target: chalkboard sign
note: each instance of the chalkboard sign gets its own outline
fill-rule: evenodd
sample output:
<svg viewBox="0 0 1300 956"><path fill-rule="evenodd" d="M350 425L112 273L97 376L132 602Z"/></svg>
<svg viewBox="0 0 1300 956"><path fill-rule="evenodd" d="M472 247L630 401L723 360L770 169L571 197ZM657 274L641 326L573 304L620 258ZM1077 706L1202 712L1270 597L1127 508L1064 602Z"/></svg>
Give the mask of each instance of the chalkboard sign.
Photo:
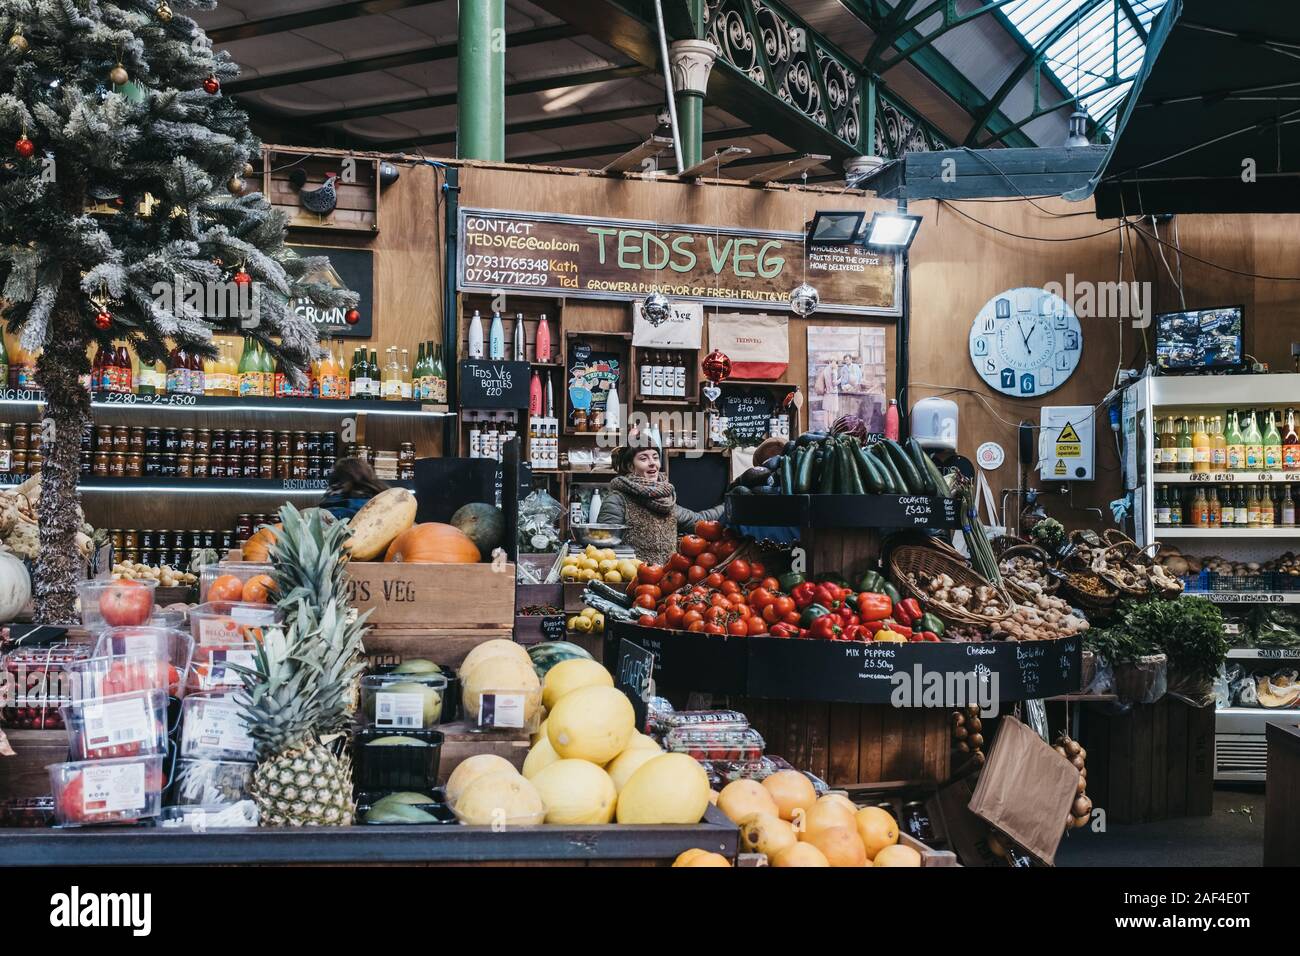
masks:
<svg viewBox="0 0 1300 956"><path fill-rule="evenodd" d="M595 431L604 426L610 393L618 394L623 368L622 359L618 353L593 349L589 343L575 340L570 346L566 369L567 425L579 431Z"/></svg>
<svg viewBox="0 0 1300 956"><path fill-rule="evenodd" d="M729 388L724 384L722 388L723 393L718 402L719 415L726 419L725 432L731 443L743 447L756 446L768 437L770 432L770 420L778 406L775 396L771 391L757 387L734 386Z"/></svg>
<svg viewBox="0 0 1300 956"><path fill-rule="evenodd" d="M873 495L731 495L725 497L727 519L730 523L776 525L817 528L955 528L961 525L956 499L919 496Z"/></svg>
<svg viewBox="0 0 1300 956"><path fill-rule="evenodd" d="M314 324L322 338L328 337L371 338L373 319L374 252L368 249L352 249L292 244L291 249L303 258L324 257L327 261L322 269L310 274L305 278L335 288L344 288L358 293L360 320L354 325L349 325L345 320L346 308L321 309L305 298L293 300L292 306L297 316L306 318Z"/></svg>
<svg viewBox="0 0 1300 956"><path fill-rule="evenodd" d="M559 641L565 639L565 617L561 615L545 615L540 622L543 640L548 641Z"/></svg>
<svg viewBox="0 0 1300 956"><path fill-rule="evenodd" d="M627 640L620 640L615 676L615 684L629 699L633 706L638 730L645 731L648 707L647 702L653 694L654 683L653 678L655 654L643 647Z"/></svg>
<svg viewBox="0 0 1300 956"><path fill-rule="evenodd" d="M529 366L527 362L467 360L460 363L459 383L461 408L473 409L527 409L529 405Z"/></svg>

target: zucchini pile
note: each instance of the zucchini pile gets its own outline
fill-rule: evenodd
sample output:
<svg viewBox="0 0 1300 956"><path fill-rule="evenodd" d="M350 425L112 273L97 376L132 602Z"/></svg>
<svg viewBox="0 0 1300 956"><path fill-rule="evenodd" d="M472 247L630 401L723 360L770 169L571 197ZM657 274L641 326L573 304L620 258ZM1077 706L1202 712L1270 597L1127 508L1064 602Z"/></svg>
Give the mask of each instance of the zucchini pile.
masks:
<svg viewBox="0 0 1300 956"><path fill-rule="evenodd" d="M740 476L730 492L740 494L868 494L942 497L950 493L947 480L917 442L910 437L904 444L886 438L868 446L852 435L831 435L821 432L807 432L787 444L781 453L750 469Z"/></svg>

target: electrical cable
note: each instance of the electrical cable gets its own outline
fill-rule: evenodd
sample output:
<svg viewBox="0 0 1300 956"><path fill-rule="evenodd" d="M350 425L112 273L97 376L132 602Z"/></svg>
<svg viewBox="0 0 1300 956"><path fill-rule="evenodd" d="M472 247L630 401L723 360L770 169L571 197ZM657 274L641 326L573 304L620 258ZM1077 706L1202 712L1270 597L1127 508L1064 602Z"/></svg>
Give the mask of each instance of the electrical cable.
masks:
<svg viewBox="0 0 1300 956"><path fill-rule="evenodd" d="M949 207L960 215L979 225L1009 237L1030 241L1059 242L1071 242L1094 238L1112 233L1124 228L1123 224L1097 232L1080 236L1064 237L1040 237L1024 235L1012 232L982 221L972 216L945 200L941 199L937 202Z"/></svg>

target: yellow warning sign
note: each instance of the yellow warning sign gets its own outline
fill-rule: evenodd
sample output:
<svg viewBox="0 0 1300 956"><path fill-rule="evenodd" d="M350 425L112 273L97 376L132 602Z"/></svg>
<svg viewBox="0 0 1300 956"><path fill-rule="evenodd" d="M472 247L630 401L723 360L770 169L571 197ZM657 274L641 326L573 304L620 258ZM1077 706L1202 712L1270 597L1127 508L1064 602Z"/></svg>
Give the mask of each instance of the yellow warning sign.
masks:
<svg viewBox="0 0 1300 956"><path fill-rule="evenodd" d="M1072 424L1067 422L1058 436L1056 444L1056 458L1077 458L1082 456L1081 438ZM1064 473L1064 467L1063 463L1058 462L1057 473Z"/></svg>
<svg viewBox="0 0 1300 956"><path fill-rule="evenodd" d="M1056 462L1054 471L1056 476L1063 476L1067 474L1065 462L1059 458Z"/></svg>

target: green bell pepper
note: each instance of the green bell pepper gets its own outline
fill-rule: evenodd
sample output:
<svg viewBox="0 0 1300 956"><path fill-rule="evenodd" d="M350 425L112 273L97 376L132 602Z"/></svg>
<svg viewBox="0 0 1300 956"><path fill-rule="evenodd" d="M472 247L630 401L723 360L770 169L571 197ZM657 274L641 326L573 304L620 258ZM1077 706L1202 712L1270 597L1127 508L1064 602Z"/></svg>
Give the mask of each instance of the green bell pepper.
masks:
<svg viewBox="0 0 1300 956"><path fill-rule="evenodd" d="M891 583L885 580L877 589L878 593L883 593L889 596L891 600L896 604L902 600L900 593L896 587Z"/></svg>
<svg viewBox="0 0 1300 956"><path fill-rule="evenodd" d="M941 619L931 612L926 612L915 626L916 629L931 632L938 637L942 637L945 629L945 626Z"/></svg>
<svg viewBox="0 0 1300 956"><path fill-rule="evenodd" d="M787 594L793 590L798 584L804 583L806 577L803 573L797 572L789 572L780 576L778 580L780 589Z"/></svg>
<svg viewBox="0 0 1300 956"><path fill-rule="evenodd" d="M818 604L811 604L802 611L800 618L800 626L806 628L810 627L815 620L830 613L828 609L822 605Z"/></svg>
<svg viewBox="0 0 1300 956"><path fill-rule="evenodd" d="M881 593L881 587L886 583L884 578L878 572L872 571L866 571L859 580L858 588L858 592Z"/></svg>

